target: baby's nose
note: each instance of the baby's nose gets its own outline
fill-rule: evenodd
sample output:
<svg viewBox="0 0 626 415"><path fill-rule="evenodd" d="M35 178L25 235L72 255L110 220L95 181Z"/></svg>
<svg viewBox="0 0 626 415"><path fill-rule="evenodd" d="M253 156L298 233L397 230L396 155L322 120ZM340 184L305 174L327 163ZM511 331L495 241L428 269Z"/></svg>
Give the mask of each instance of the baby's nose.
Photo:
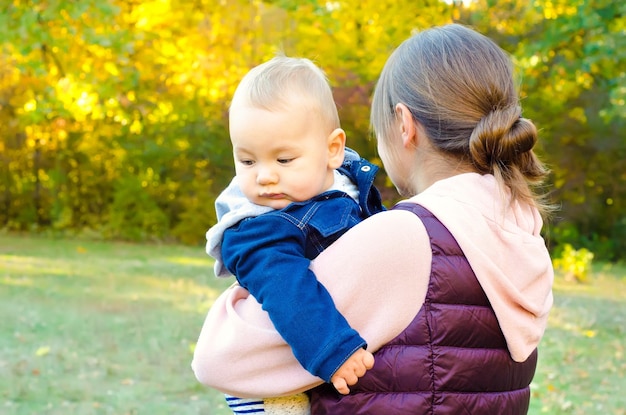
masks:
<svg viewBox="0 0 626 415"><path fill-rule="evenodd" d="M273 170L274 169L264 167L260 167L258 171L257 176L257 183L260 184L265 184L272 183L276 181L277 176Z"/></svg>

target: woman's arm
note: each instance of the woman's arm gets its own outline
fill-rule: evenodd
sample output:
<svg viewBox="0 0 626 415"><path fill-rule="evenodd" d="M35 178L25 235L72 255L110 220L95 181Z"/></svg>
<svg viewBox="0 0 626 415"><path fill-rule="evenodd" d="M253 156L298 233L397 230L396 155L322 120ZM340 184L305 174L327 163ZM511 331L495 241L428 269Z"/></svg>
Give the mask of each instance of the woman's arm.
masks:
<svg viewBox="0 0 626 415"><path fill-rule="evenodd" d="M318 239L308 227L303 231L298 224L282 215L270 213L243 221L225 232L222 244L222 253L226 267L237 277L237 281L260 303L269 316L276 330L291 347L293 353L303 367L312 374L328 382L338 368L357 351L367 345L365 341L348 323L344 317L336 308L331 296L310 269L311 260L306 257L307 239ZM323 218L327 229L336 229L335 239L348 229L348 225L356 223L355 217L358 213L358 207L351 198L337 197L286 211L299 217L307 212L316 212L307 223L314 229Z"/></svg>
<svg viewBox="0 0 626 415"><path fill-rule="evenodd" d="M339 310L368 343L368 350L374 351L400 333L413 319L422 305L427 286L431 260L430 242L421 222L413 213L393 210L376 214L353 228L327 249L313 262L312 268L320 282L326 286ZM289 395L310 389L323 381L307 373L293 356L289 347L274 329L267 315L253 297L240 287L234 285L220 296L208 314L196 346L192 367L199 381L218 390L241 397L263 397Z"/></svg>

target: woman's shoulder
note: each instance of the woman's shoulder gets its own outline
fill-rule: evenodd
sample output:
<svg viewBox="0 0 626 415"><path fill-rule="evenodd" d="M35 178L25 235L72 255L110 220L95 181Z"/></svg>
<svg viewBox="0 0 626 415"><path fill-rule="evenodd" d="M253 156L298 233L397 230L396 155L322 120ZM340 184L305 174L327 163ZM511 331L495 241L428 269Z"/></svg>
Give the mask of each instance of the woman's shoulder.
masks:
<svg viewBox="0 0 626 415"><path fill-rule="evenodd" d="M368 218L354 228L354 232L364 235L369 234L375 235L378 237L390 238L409 237L418 238L425 235L425 229L420 219L413 213L405 210L391 209L376 214Z"/></svg>
<svg viewBox="0 0 626 415"><path fill-rule="evenodd" d="M347 232L318 256L312 263L312 268L318 279L330 292L338 307L351 324L368 341L368 350L375 350L400 333L412 320L423 303L429 279L432 254L427 233L420 219L413 213L406 211L390 210L376 214L360 223Z"/></svg>
<svg viewBox="0 0 626 415"><path fill-rule="evenodd" d="M323 252L314 262L315 271L321 281L339 273L344 281L339 283L351 284L349 280L364 282L378 279L382 275L386 275L386 280L395 279L413 282L427 278L429 274L432 254L428 235L422 221L412 212L397 210L388 210L369 217L349 230ZM333 281L333 285L339 282Z"/></svg>

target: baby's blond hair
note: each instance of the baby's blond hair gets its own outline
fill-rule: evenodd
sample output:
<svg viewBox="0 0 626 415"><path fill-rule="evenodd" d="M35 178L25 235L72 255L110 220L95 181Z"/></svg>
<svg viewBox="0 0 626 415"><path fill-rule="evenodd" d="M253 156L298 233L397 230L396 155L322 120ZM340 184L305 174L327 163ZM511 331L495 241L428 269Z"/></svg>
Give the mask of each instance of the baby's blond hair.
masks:
<svg viewBox="0 0 626 415"><path fill-rule="evenodd" d="M246 74L236 89L231 106L242 102L271 111L280 111L294 105L294 101L298 100L298 105L304 103L303 111L311 111L320 118L330 131L340 127L340 123L337 109L328 80L322 70L309 59L290 57L280 55L253 68Z"/></svg>

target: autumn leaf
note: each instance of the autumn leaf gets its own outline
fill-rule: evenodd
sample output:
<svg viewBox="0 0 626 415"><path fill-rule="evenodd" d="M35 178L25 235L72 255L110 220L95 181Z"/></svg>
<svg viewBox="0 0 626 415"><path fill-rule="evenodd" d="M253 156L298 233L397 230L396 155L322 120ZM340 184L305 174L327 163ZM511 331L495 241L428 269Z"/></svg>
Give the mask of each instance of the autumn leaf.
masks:
<svg viewBox="0 0 626 415"><path fill-rule="evenodd" d="M38 357L44 356L50 353L50 347L48 346L43 346L41 347L40 347L36 350L35 355Z"/></svg>
<svg viewBox="0 0 626 415"><path fill-rule="evenodd" d="M583 335L589 338L592 338L596 336L597 332L594 330L585 330L584 332L583 330Z"/></svg>

